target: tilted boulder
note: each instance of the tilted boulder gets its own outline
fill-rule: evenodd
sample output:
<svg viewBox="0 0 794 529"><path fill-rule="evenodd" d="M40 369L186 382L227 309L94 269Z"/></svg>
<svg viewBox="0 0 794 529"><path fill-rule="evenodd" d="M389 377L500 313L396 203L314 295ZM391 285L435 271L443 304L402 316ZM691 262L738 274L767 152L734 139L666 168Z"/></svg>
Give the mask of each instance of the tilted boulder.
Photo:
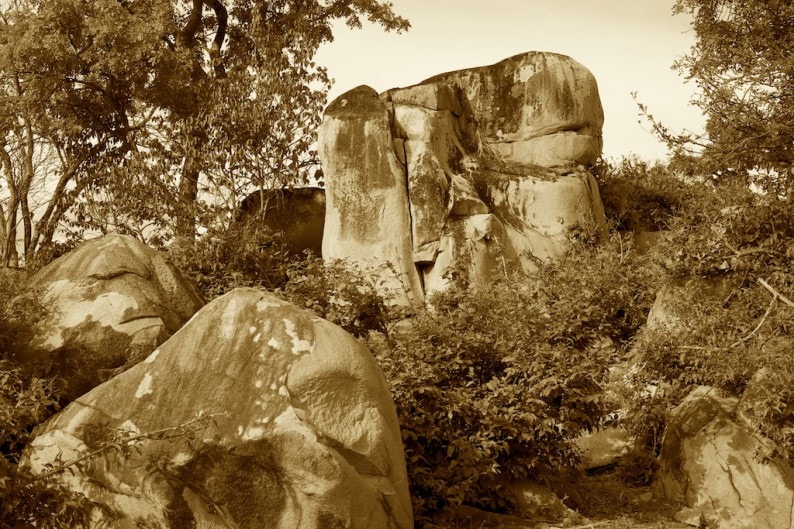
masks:
<svg viewBox="0 0 794 529"><path fill-rule="evenodd" d="M568 57L549 53L531 52L485 67L443 74L411 87L388 90L377 99L373 90L362 86L340 96L327 108L320 134L320 155L329 193L323 251L324 258L344 258L379 270L385 282L404 294L401 301L421 302L428 293L446 289L451 274L463 271L472 287L487 285L494 273L516 268L532 273L540 262L560 255L570 247L570 239L577 229L605 232L604 213L595 179L581 165L592 163L600 156L603 115L593 74Z"/></svg>
<svg viewBox="0 0 794 529"><path fill-rule="evenodd" d="M321 255L326 203L324 188L316 187L271 189L252 192L241 204L241 213L238 220L244 230L259 233L253 227L264 227L272 238L282 243L285 250L292 255L302 255L304 251L309 250L317 256ZM268 244L273 239L263 240L262 244Z"/></svg>
<svg viewBox="0 0 794 529"><path fill-rule="evenodd" d="M414 527L400 429L388 386L368 348L338 327L259 289L237 289L205 306L193 319L145 360L73 402L45 424L27 450L25 464L38 474L48 465L77 460L96 448L103 429L125 433L140 440L127 456L113 450L104 451L58 476L63 482L117 513L117 519L104 520L98 510L96 523L107 521L111 527L206 527L235 529L282 528L324 529L334 527L408 529ZM194 435L181 437L178 433L190 424Z"/></svg>
<svg viewBox="0 0 794 529"><path fill-rule="evenodd" d="M767 453L769 441L754 433L741 416L742 406L737 398L726 397L714 388L702 387L693 391L673 412L666 429L659 458L659 469L654 478L653 493L681 508L675 518L694 527L711 527L723 529L791 529L794 525L794 470L788 462L778 459L761 462L759 455Z"/></svg>
<svg viewBox="0 0 794 529"><path fill-rule="evenodd" d="M163 255L131 237L112 234L85 243L41 269L30 278L27 288L37 299L45 314L31 331L32 338L18 355L18 359L40 375L57 376L67 383L66 398L75 398L103 381L111 370L142 360L156 347L181 327L204 303L194 287Z"/></svg>

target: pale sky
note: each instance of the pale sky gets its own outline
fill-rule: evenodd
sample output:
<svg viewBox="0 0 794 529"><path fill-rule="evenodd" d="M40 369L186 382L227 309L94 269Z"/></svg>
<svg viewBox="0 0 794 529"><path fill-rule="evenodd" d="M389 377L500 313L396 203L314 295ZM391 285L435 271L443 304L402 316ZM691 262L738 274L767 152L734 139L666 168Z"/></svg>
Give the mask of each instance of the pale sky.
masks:
<svg viewBox="0 0 794 529"><path fill-rule="evenodd" d="M351 30L343 25L336 26L334 42L323 47L317 55L317 62L327 67L336 82L329 95L329 102L349 89L365 83L380 92L390 88L412 85L438 73L491 64L516 54L528 51L548 51L568 55L588 68L596 77L605 114L604 135L604 154L612 159L631 152L647 160L666 157L666 149L648 130L648 124L638 124L638 109L631 96L633 90L655 117L675 130L701 130L703 121L700 111L688 103L697 88L670 68L674 60L687 52L694 39L687 17L671 14L672 0L393 0L395 12L409 19L413 28L401 34L385 33L378 27L367 25L361 30Z"/></svg>

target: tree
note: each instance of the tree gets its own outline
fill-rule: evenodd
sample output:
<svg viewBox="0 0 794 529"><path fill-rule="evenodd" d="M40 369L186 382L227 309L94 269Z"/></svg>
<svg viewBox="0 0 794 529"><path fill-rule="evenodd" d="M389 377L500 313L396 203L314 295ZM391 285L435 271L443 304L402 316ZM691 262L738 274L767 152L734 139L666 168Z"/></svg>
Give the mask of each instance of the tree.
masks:
<svg viewBox="0 0 794 529"><path fill-rule="evenodd" d="M778 194L786 193L794 183L794 5L788 0L676 0L673 13L691 15L696 41L689 53L672 66L697 84L700 94L691 102L703 111L706 118L705 135L675 134L648 115L656 133L670 146L677 160L696 160L700 169L719 178L743 178L747 184L754 183Z"/></svg>
<svg viewBox="0 0 794 529"><path fill-rule="evenodd" d="M142 236L155 232L167 240L175 232L188 241L193 238L197 222L208 223L225 215L218 207L238 203L241 194L256 188L305 180L317 157L311 149L330 82L326 70L312 62L318 46L333 39L332 24L339 19L356 28L364 17L388 30L407 30L408 22L392 13L391 4L374 0L15 0L2 15L0 38L1 133L22 145L13 131L28 119L30 126L26 141L40 144L39 152L50 152L49 164L34 165L34 181L48 171L58 177L45 212L52 206L52 214L32 224L30 240L23 245L28 258L51 240L54 226L68 222L72 229L114 229ZM12 213L23 209L18 196L27 190L17 185L17 197L6 201L6 226L16 225ZM20 170L3 160L5 175ZM11 155L10 139L1 146Z"/></svg>

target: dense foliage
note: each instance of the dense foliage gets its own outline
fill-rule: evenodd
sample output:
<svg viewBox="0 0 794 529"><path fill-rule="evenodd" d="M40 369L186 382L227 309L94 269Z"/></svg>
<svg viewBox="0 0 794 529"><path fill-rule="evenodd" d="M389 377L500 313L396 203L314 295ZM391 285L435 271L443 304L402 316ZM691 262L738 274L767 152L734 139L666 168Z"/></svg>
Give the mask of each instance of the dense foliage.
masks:
<svg viewBox="0 0 794 529"><path fill-rule="evenodd" d="M649 163L632 155L613 162L602 159L592 168L597 179L601 198L610 227L618 231L632 231L636 232L666 230L687 201L693 200L698 188L672 176L668 166L661 163Z"/></svg>
<svg viewBox="0 0 794 529"><path fill-rule="evenodd" d="M790 383L794 373L794 359L791 334L794 315L794 212L790 202L754 193L741 186L721 186L697 200L686 203L670 228L669 235L660 252L665 279L669 284L665 298L666 312L673 315L672 326L646 331L636 345L637 361L644 367L638 374L639 383L660 385L660 391L638 407L654 416L674 405L696 385L716 386L735 395L742 395L755 377L762 377L754 389L763 388L763 398L754 398L751 403L756 428L776 441L776 452L787 457L794 457L794 431L787 425L794 417L794 395ZM644 417L640 422L647 425L653 422Z"/></svg>
<svg viewBox="0 0 794 529"><path fill-rule="evenodd" d="M676 0L674 12L691 16L696 41L689 53L673 64L677 70L697 84L698 94L693 102L706 116L706 128L704 136L674 133L650 116L654 129L680 159L695 163L700 171L710 173L721 179L739 179L745 184L753 182L776 194L788 192L794 182L794 61L791 54L794 49L794 4L788 0Z"/></svg>
<svg viewBox="0 0 794 529"><path fill-rule="evenodd" d="M23 448L32 438L32 430L59 408L59 386L57 380L31 377L22 366L14 362L13 354L16 344L24 341L26 332L33 324L41 310L33 297L29 297L25 303L10 304L11 298L20 293L21 275L4 269L0 273L0 528L39 527L46 529L62 529L85 527L92 503L52 480L42 479L33 475L23 467L17 467Z"/></svg>
<svg viewBox="0 0 794 529"><path fill-rule="evenodd" d="M390 322L397 318L402 311L388 303L388 294L380 288L375 280L359 269L341 260L327 261L308 254L304 259L292 261L286 271L288 280L278 293L288 300L299 306L312 310L320 316L338 325L356 337L366 337L371 331L386 332Z"/></svg>
<svg viewBox="0 0 794 529"><path fill-rule="evenodd" d="M211 230L203 236L199 237L191 247L173 245L168 251L170 256L175 263L199 289L207 300L211 300L237 287L253 286L272 289L282 286L286 279L286 271L292 259L284 247L280 239L267 228L259 223L234 223L228 226Z"/></svg>
<svg viewBox="0 0 794 529"><path fill-rule="evenodd" d="M383 292L370 276L343 261L326 261L308 252L297 256L291 253L279 236L260 224L254 222L234 225L199 238L193 248L174 247L169 250L171 258L199 288L206 299L211 300L238 287L255 287L270 290L301 307L309 309L358 337L366 336L370 331L385 331L390 320L399 316L399 311L387 305L388 293Z"/></svg>
<svg viewBox="0 0 794 529"><path fill-rule="evenodd" d="M392 332L390 340L373 338L371 342L392 389L403 433L415 512L419 521L439 507L464 503L503 510L511 501L503 488L510 480L526 478L549 480L578 459L571 440L597 426L612 408L604 388L608 366L621 358L627 340L643 322L651 299L643 285L642 271L620 251L621 243L616 237L602 249L579 243L565 258L541 268L539 278L496 281L487 291L471 291L463 284L433 299L433 310L419 313Z"/></svg>

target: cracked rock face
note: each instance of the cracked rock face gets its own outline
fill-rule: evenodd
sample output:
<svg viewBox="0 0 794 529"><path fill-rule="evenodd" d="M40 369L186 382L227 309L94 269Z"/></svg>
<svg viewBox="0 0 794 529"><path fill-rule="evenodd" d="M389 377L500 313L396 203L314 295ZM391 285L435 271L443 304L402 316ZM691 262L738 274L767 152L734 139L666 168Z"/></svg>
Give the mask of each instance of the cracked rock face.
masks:
<svg viewBox="0 0 794 529"><path fill-rule="evenodd" d="M602 147L601 130L604 118L596 81L593 75L581 64L567 56L545 52L531 52L511 57L493 65L441 74L424 82L451 83L463 89L483 137L490 146L510 161L524 165L556 166L593 164L599 157Z"/></svg>
<svg viewBox="0 0 794 529"><path fill-rule="evenodd" d="M379 274L383 288L397 295L398 304L420 304L430 292L445 290L450 274L464 271L473 287L487 285L493 275L510 267L532 273L539 262L556 257L569 248L570 234L578 228L605 232L604 212L594 177L581 166L592 163L600 156L603 115L594 78L585 68L566 56L531 51L493 65L439 75L412 87L393 89L379 95L364 85L342 95L327 107L320 132L319 150L326 182L327 205L322 257L352 261Z"/></svg>
<svg viewBox="0 0 794 529"><path fill-rule="evenodd" d="M109 428L144 437L158 431L173 434L178 426L192 424L193 436L177 436L167 441L145 440L126 458L112 450L98 455L72 475L65 473L59 478L116 512L119 519L109 521L111 527L159 526L177 529L189 527L236 528L382 528L409 529L413 524L400 429L389 390L377 364L365 346L337 326L257 289L237 289L205 306L188 324L140 363L78 399L46 423L28 449L26 463L37 474L49 463L73 460L97 447L97 431Z"/></svg>
<svg viewBox="0 0 794 529"><path fill-rule="evenodd" d="M737 399L725 397L713 388L701 387L692 392L674 411L666 430L659 461L660 466L653 484L654 494L682 507L676 516L681 521L693 526L726 529L786 529L794 527L794 469L784 461L774 460L762 463L756 455L766 453L767 441L754 434L741 417L741 405Z"/></svg>
<svg viewBox="0 0 794 529"><path fill-rule="evenodd" d="M45 314L33 330L33 337L21 354L20 360L37 367L42 374L59 376L67 385L66 395L70 400L86 392L107 378L112 370L140 361L169 336L178 330L203 304L201 297L185 277L158 252L127 236L112 234L85 243L73 251L52 262L31 277L27 290L38 294Z"/></svg>

